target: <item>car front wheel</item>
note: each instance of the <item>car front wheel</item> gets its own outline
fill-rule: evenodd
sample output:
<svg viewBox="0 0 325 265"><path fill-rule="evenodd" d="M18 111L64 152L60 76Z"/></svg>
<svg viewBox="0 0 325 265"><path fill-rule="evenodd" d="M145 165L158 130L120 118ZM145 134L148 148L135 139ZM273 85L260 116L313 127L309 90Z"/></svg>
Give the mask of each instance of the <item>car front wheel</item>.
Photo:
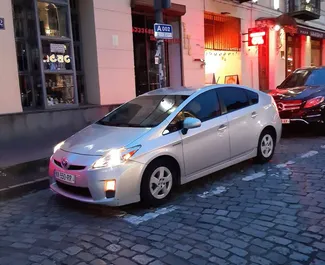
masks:
<svg viewBox="0 0 325 265"><path fill-rule="evenodd" d="M263 131L259 139L258 148L257 153L256 162L261 163L265 163L269 162L272 158L274 154L275 149L275 145L276 141L275 142L275 137L271 130L266 130L264 131Z"/></svg>
<svg viewBox="0 0 325 265"><path fill-rule="evenodd" d="M172 164L162 160L157 160L150 164L144 173L141 185L141 201L146 204L152 206L156 206L161 204L167 200L170 196L174 185L177 172Z"/></svg>

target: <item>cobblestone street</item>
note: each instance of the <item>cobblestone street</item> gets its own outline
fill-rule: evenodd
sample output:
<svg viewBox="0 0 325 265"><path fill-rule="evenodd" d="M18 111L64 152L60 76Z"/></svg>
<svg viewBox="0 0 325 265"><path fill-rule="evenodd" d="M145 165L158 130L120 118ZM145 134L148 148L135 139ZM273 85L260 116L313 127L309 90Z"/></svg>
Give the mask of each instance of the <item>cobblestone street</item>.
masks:
<svg viewBox="0 0 325 265"><path fill-rule="evenodd" d="M47 190L28 195L17 199L0 203L0 265L43 264L73 264L156 265L166 264L173 265L239 264L266 265L278 264L295 265L303 264L318 265L325 265L325 137L300 134L296 136L284 136L271 163L264 165L257 165L249 161L222 171L179 188L169 203L157 209L143 209L140 204L115 209L82 204L59 197Z"/></svg>

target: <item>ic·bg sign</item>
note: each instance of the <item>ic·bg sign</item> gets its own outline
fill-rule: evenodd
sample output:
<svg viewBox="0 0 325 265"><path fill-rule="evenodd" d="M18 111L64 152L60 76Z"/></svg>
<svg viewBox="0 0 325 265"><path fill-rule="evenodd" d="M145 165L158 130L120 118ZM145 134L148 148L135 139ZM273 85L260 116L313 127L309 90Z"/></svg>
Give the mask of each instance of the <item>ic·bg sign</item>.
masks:
<svg viewBox="0 0 325 265"><path fill-rule="evenodd" d="M251 28L249 29L248 30L248 46L252 46L263 45L266 41L266 34L265 30L257 28Z"/></svg>

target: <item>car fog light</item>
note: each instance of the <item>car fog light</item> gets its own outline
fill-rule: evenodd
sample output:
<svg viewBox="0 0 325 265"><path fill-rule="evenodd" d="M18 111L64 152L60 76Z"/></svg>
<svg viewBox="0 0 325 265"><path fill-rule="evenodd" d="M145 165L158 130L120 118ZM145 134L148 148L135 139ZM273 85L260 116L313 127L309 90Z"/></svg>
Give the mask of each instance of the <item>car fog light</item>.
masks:
<svg viewBox="0 0 325 265"><path fill-rule="evenodd" d="M105 184L105 191L115 191L115 180L108 180L110 181L106 181Z"/></svg>

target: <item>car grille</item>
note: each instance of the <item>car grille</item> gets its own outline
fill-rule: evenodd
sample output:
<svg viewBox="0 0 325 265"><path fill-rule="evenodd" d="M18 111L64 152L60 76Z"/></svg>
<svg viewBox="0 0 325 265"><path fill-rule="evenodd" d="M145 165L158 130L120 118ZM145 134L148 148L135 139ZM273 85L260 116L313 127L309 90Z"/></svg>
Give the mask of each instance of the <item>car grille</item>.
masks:
<svg viewBox="0 0 325 265"><path fill-rule="evenodd" d="M300 109L302 105L302 101L300 100L293 100L289 101L289 100L287 101L280 101L276 102L279 112L287 111L291 111L298 110Z"/></svg>
<svg viewBox="0 0 325 265"><path fill-rule="evenodd" d="M90 198L92 197L90 192L88 188L77 187L65 184L59 181L56 181L58 187L63 190L69 193L85 197Z"/></svg>
<svg viewBox="0 0 325 265"><path fill-rule="evenodd" d="M70 170L82 170L86 168L86 166L74 165L69 165L69 167L65 169ZM54 163L58 166L62 168L63 168L61 162L58 161L54 159Z"/></svg>

